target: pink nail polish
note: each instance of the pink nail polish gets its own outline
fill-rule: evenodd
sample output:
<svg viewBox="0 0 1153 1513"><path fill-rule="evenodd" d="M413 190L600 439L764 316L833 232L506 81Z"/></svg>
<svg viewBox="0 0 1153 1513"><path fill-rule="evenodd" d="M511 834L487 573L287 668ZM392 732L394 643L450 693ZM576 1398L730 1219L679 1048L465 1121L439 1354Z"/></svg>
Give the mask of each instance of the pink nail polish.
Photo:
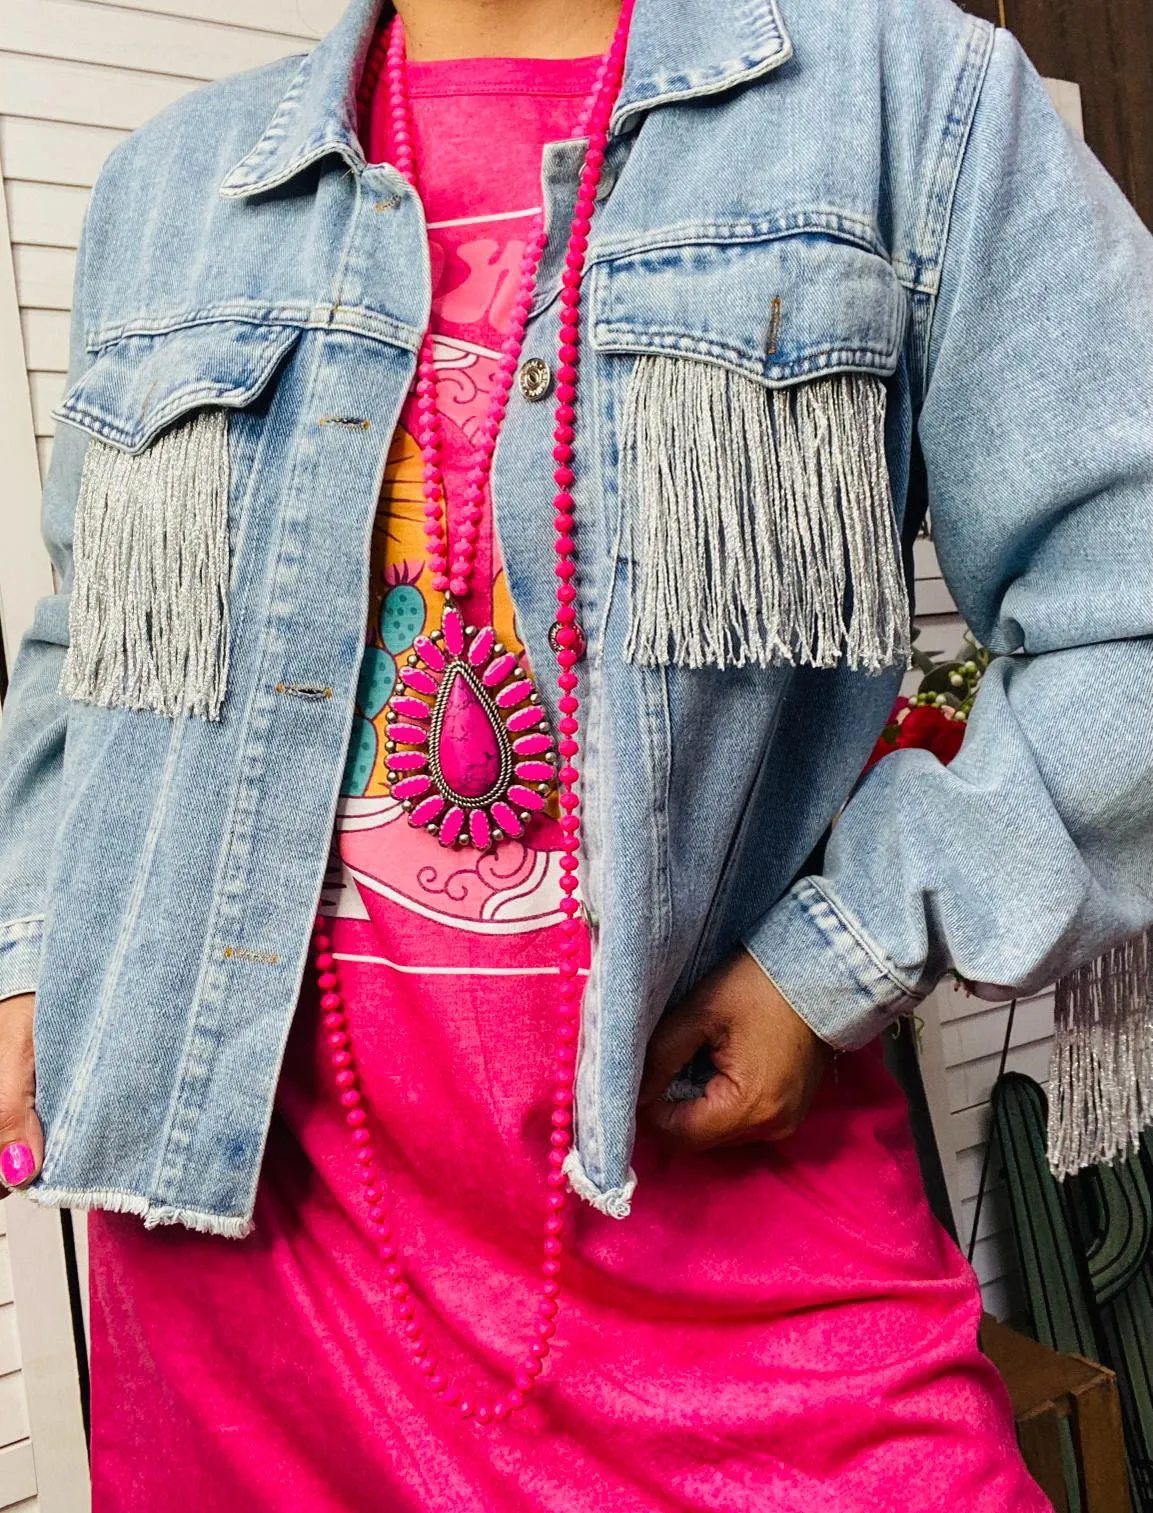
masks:
<svg viewBox="0 0 1153 1513"><path fill-rule="evenodd" d="M8 1187L16 1187L29 1179L33 1174L35 1167L35 1160L32 1150L26 1142L13 1142L6 1146L0 1154L0 1177Z"/></svg>

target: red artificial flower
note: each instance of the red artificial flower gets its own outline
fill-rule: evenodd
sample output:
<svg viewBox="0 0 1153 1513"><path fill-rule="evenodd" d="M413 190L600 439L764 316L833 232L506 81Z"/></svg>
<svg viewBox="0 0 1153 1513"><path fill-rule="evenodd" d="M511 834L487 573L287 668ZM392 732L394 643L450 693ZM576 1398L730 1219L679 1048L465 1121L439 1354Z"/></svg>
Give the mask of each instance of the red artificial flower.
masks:
<svg viewBox="0 0 1153 1513"><path fill-rule="evenodd" d="M944 764L950 763L960 750L964 737L966 721L949 715L939 706L920 705L910 709L901 723L895 743L896 747L916 747L930 751Z"/></svg>
<svg viewBox="0 0 1153 1513"><path fill-rule="evenodd" d="M889 722L878 739L863 771L867 771L884 756L899 748L918 748L930 751L945 765L957 755L963 741L966 721L935 705L910 705L908 699L898 699L890 716Z"/></svg>

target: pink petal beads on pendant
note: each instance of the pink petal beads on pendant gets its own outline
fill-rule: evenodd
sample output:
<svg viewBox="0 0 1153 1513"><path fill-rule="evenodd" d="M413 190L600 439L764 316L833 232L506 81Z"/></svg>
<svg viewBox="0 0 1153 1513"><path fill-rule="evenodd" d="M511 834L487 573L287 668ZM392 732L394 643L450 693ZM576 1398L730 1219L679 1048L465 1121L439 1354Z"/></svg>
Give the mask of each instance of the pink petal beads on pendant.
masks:
<svg viewBox="0 0 1153 1513"><path fill-rule="evenodd" d="M543 722L544 712L542 706L532 704L517 710L507 719L506 725L508 730L514 732L520 732L532 729Z"/></svg>
<svg viewBox="0 0 1153 1513"><path fill-rule="evenodd" d="M519 837L523 830L523 825L519 817L506 801L496 801L491 806L491 814L505 834L512 838Z"/></svg>
<svg viewBox="0 0 1153 1513"><path fill-rule="evenodd" d="M513 784L508 790L508 800L522 809L537 812L543 810L546 802L541 795L533 790L518 784Z"/></svg>
<svg viewBox="0 0 1153 1513"><path fill-rule="evenodd" d="M435 678L428 672L419 668L405 667L400 670L399 677L406 686L419 692L433 697L437 691L437 684Z"/></svg>
<svg viewBox="0 0 1153 1513"><path fill-rule="evenodd" d="M442 627L446 649L454 657L459 657L463 653L464 647L465 630L463 618L458 610L450 608L445 611L443 618Z"/></svg>
<svg viewBox="0 0 1153 1513"><path fill-rule="evenodd" d="M502 683L517 667L517 660L514 654L505 652L492 661L483 674L482 679L487 687L495 687Z"/></svg>
<svg viewBox="0 0 1153 1513"><path fill-rule="evenodd" d="M525 761L517 764L515 774L519 779L532 782L545 783L550 782L554 774L551 763L539 761Z"/></svg>
<svg viewBox="0 0 1153 1513"><path fill-rule="evenodd" d="M422 827L436 820L445 807L447 801L437 793L416 805L411 814L411 823L415 826Z"/></svg>
<svg viewBox="0 0 1153 1513"><path fill-rule="evenodd" d="M392 699L390 707L392 712L407 719L428 720L430 711L428 705L419 699L399 694Z"/></svg>
<svg viewBox="0 0 1153 1513"><path fill-rule="evenodd" d="M544 731L519 737L513 742L513 751L519 757L536 756L549 751L552 745L552 737Z"/></svg>
<svg viewBox="0 0 1153 1513"><path fill-rule="evenodd" d="M488 659L494 647L496 640L495 630L490 626L486 626L476 633L470 644L468 654L468 660L473 667L482 667Z"/></svg>
<svg viewBox="0 0 1153 1513"><path fill-rule="evenodd" d="M422 774L404 778L390 784L391 793L396 798L402 800L411 800L427 792L432 785L432 779Z"/></svg>
<svg viewBox="0 0 1153 1513"><path fill-rule="evenodd" d="M460 806L453 806L446 815L440 826L438 837L441 845L447 847L453 845L460 834L465 822L465 812Z"/></svg>
<svg viewBox="0 0 1153 1513"><path fill-rule="evenodd" d="M386 764L390 771L410 771L424 769L427 765L427 758L423 753L415 751L391 752L386 759Z"/></svg>
<svg viewBox="0 0 1153 1513"><path fill-rule="evenodd" d="M393 741L407 745L424 745L428 739L428 731L417 726L394 723L389 729L389 736Z"/></svg>
<svg viewBox="0 0 1153 1513"><path fill-rule="evenodd" d="M474 846L480 850L484 850L489 846L491 839L491 829L489 819L484 809L474 809L469 816L469 827L470 837Z"/></svg>
<svg viewBox="0 0 1153 1513"><path fill-rule="evenodd" d="M422 635L416 638L413 644L414 649L426 665L435 671L440 672L445 669L445 658L435 642L429 637Z"/></svg>

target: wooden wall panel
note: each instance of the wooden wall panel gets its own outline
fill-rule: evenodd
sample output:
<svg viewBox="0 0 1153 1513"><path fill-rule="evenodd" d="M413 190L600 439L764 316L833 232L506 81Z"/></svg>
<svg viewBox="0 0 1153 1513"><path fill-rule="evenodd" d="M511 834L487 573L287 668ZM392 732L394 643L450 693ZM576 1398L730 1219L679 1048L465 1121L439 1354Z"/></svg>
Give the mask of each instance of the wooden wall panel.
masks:
<svg viewBox="0 0 1153 1513"><path fill-rule="evenodd" d="M1006 21L1041 73L1074 80L1081 88L1086 141L1127 194L1147 224L1153 227L1153 7L1148 0L1004 0Z"/></svg>
<svg viewBox="0 0 1153 1513"><path fill-rule="evenodd" d="M1153 228L1153 4L1148 0L964 0L964 8L1012 31L1042 75L1070 80L1081 87L1085 140L1125 192L1147 224Z"/></svg>

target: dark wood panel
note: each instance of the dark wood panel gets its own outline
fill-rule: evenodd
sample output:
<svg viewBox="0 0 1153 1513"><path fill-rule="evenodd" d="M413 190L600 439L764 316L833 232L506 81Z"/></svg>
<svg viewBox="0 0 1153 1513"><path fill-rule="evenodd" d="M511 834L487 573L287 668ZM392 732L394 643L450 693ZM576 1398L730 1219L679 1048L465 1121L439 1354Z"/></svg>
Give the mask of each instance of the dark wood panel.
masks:
<svg viewBox="0 0 1153 1513"><path fill-rule="evenodd" d="M1042 75L1073 80L1081 87L1086 140L1149 225L1153 227L1153 4L1148 0L1003 0L1004 18ZM980 13L997 8L997 0L980 0Z"/></svg>
<svg viewBox="0 0 1153 1513"><path fill-rule="evenodd" d="M1013 31L1042 75L1075 81L1081 88L1086 140L1149 225L1153 228L1153 3L1149 0L961 0L965 9Z"/></svg>
<svg viewBox="0 0 1153 1513"><path fill-rule="evenodd" d="M1003 24L1002 8L1000 0L961 0L962 9L971 13L978 15L995 24Z"/></svg>

